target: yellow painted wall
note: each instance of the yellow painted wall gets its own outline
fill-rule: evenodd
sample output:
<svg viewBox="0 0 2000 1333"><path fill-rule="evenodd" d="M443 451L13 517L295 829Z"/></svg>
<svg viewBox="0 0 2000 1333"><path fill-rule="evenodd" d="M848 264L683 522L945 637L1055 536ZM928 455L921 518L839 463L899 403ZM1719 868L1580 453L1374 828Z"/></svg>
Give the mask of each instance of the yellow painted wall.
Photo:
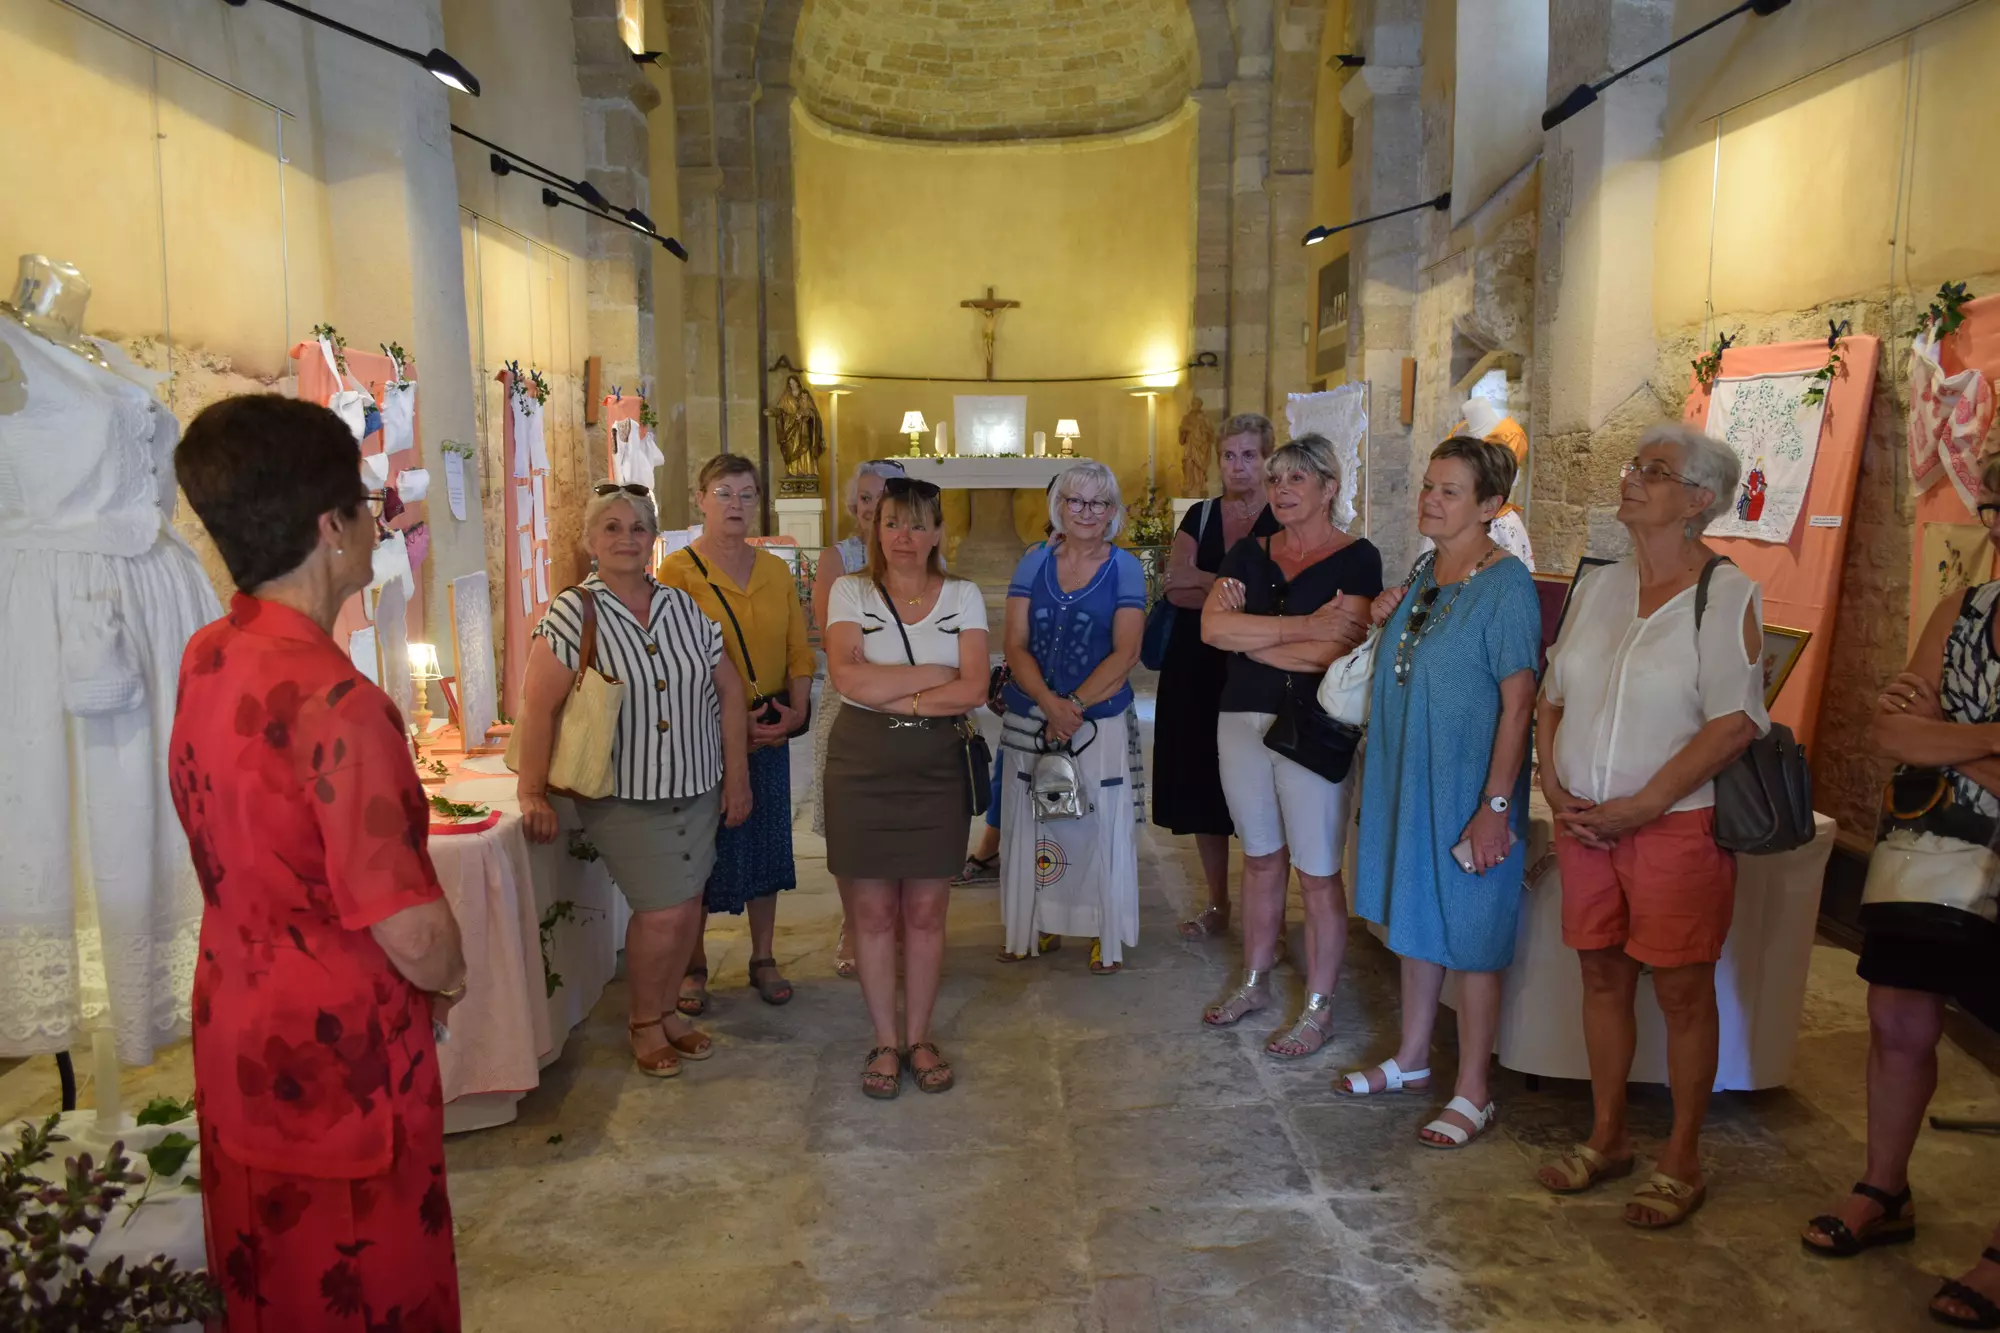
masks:
<svg viewBox="0 0 2000 1333"><path fill-rule="evenodd" d="M1057 384L1059 377L1174 372L1186 363L1193 266L1195 111L1192 103L1164 123L1129 134L1053 142L965 145L898 143L830 129L794 108L795 224L799 329L809 368L818 373L969 377L969 382L906 384L864 379L842 405L842 465L895 450L894 430L907 409L950 420L953 393L1027 393L1030 429L1052 430L1059 416L1075 416L1084 432L1082 451L1112 464L1128 494L1145 489L1147 462L1144 401L1127 395L1136 378L1110 384ZM989 285L1023 305L999 316L996 375L1035 383L984 385L979 320L958 302L981 295ZM1161 453L1173 457L1179 408L1161 399Z"/></svg>
<svg viewBox="0 0 2000 1333"><path fill-rule="evenodd" d="M1720 315L1791 310L1890 290L1932 291L1940 282L2000 268L2000 176L1976 166L2000 150L2000 107L1989 94L1995 54L2000 52L2000 5L1989 1L1864 52L1716 118L1684 121L1670 130L1661 181L1656 239L1654 296L1656 325L1663 330L1699 324L1710 309ZM1732 68L1732 85L1751 76Z"/></svg>

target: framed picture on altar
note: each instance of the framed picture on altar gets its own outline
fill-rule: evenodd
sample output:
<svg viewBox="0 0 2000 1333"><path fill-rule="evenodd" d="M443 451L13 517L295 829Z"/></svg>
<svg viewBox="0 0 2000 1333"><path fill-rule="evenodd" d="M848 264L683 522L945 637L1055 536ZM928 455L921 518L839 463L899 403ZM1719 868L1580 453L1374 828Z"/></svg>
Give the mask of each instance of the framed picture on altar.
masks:
<svg viewBox="0 0 2000 1333"><path fill-rule="evenodd" d="M1027 396L1023 395L955 395L953 400L954 426L957 453L961 456L981 456L1024 455L1026 451Z"/></svg>
<svg viewBox="0 0 2000 1333"><path fill-rule="evenodd" d="M1762 661L1765 685L1764 702L1767 711L1771 708L1802 655L1812 636L1808 630L1766 624L1762 626L1763 642Z"/></svg>

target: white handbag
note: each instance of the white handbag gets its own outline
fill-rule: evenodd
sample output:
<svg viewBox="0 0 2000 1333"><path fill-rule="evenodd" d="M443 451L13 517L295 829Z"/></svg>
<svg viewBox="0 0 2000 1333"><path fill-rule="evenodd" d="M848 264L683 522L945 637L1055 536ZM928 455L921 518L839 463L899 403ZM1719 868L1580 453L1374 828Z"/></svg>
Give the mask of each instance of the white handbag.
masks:
<svg viewBox="0 0 2000 1333"><path fill-rule="evenodd" d="M1381 636L1380 628L1372 629L1362 643L1329 666L1318 688L1317 699L1322 709L1336 721L1355 727L1365 727L1369 717L1376 650Z"/></svg>
<svg viewBox="0 0 2000 1333"><path fill-rule="evenodd" d="M594 593L578 587L582 595L582 632L576 679L556 717L546 784L550 792L593 800L611 795L615 786L615 752L618 719L626 691L625 684L602 673L596 665L597 615ZM504 757L506 768L520 772L522 730L516 726Z"/></svg>

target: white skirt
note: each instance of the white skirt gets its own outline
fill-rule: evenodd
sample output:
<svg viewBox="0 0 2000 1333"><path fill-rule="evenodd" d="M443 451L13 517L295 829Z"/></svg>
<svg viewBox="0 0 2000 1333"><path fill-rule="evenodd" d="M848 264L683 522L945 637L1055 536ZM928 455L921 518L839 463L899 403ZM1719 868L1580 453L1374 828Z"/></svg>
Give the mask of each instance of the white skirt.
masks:
<svg viewBox="0 0 2000 1333"><path fill-rule="evenodd" d="M1122 949L1136 946L1138 931L1138 873L1133 814L1133 790L1128 769L1127 715L1096 721L1097 736L1077 758L1078 778L1092 806L1081 819L1038 821L1028 786L1036 755L1004 743L1003 748L1000 887L1007 951L1034 956L1041 933L1097 939L1105 965L1122 962ZM1011 714L1005 735L1010 742L1018 736ZM1080 733L1090 736L1090 723Z"/></svg>
<svg viewBox="0 0 2000 1333"><path fill-rule="evenodd" d="M203 901L168 786L167 761L182 652L191 634L222 613L197 558L178 536L165 529L150 551L133 558L38 550L0 549L0 733L9 752L0 767L0 1056L47 1054L75 1047L90 1031L109 1029L123 1064L150 1064L155 1046L186 1036Z"/></svg>

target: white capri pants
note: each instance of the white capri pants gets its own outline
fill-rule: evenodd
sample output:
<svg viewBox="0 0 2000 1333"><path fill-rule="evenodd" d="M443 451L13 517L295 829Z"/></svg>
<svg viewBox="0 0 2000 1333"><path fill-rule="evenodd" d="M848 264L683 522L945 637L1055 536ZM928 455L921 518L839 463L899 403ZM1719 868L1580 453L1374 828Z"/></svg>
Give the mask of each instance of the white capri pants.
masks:
<svg viewBox="0 0 2000 1333"><path fill-rule="evenodd" d="M1217 733L1221 781L1229 811L1246 855L1261 856L1289 849L1291 865L1302 874L1329 878L1340 871L1350 812L1352 769L1348 779L1336 784L1265 747L1262 739L1275 717L1270 712L1220 712Z"/></svg>

